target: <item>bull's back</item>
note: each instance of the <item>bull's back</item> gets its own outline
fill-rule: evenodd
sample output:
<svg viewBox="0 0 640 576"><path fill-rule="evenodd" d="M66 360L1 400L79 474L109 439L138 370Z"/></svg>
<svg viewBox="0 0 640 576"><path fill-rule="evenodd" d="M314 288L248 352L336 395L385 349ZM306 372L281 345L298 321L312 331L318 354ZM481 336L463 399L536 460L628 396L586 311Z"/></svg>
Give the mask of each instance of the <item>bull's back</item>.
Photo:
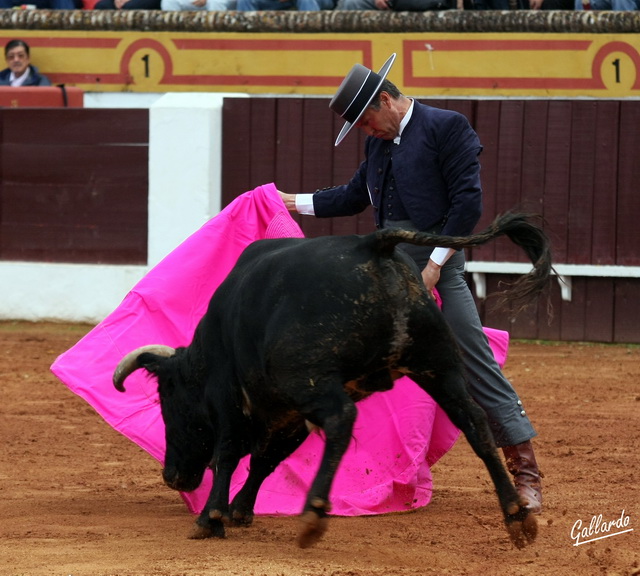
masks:
<svg viewBox="0 0 640 576"><path fill-rule="evenodd" d="M242 370L258 371L272 367L274 362L294 362L296 368L322 365L329 369L345 370L350 366L366 367L380 362L393 346L400 347L407 330L407 319L423 308L428 297L407 260L393 255L379 255L369 236L349 236L309 239L281 239L258 241L247 248L212 300L213 313L218 317L228 342L233 342L233 357Z"/></svg>

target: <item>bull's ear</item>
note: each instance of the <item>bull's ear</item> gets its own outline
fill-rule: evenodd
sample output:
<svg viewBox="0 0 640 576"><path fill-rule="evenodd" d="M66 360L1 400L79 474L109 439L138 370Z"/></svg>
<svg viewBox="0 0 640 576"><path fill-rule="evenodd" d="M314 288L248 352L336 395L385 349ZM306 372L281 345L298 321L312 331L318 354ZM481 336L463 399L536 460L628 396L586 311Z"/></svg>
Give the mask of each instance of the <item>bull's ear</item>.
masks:
<svg viewBox="0 0 640 576"><path fill-rule="evenodd" d="M137 363L140 368L144 368L149 372L157 375L158 371L162 369L162 366L168 361L167 357L152 353L146 352L141 354L137 358Z"/></svg>
<svg viewBox="0 0 640 576"><path fill-rule="evenodd" d="M147 353L151 356L158 358L167 358L175 354L175 349L164 345L150 345L140 347L128 353L119 363L115 369L112 380L116 389L121 392L125 392L124 382L129 375L136 370L142 367L144 366L139 363L138 359ZM151 369L145 366L148 370Z"/></svg>

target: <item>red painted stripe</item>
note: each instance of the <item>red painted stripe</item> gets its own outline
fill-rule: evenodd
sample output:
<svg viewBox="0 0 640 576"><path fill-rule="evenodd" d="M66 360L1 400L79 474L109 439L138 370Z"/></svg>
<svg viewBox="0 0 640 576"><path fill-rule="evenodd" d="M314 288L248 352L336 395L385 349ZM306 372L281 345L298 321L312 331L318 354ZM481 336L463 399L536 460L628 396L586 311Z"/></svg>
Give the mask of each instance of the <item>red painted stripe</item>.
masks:
<svg viewBox="0 0 640 576"><path fill-rule="evenodd" d="M116 84L120 85L129 83L129 77L123 74L77 73L46 73L53 84L61 83L78 84L93 84L96 88L102 85L111 85Z"/></svg>
<svg viewBox="0 0 640 576"><path fill-rule="evenodd" d="M206 86L274 86L335 87L342 81L342 77L325 77L271 76L253 76L175 75L170 74L165 76L159 84L161 86L176 86L183 85ZM53 83L92 84L96 86L118 84L136 84L127 74L52 73L47 75Z"/></svg>
<svg viewBox="0 0 640 576"><path fill-rule="evenodd" d="M539 51L543 50L564 51L583 51L588 49L593 42L589 40L538 40L534 39L526 40L510 40L496 39L474 40L430 40L426 37L422 40L408 40L403 43L406 51L417 51L424 52L428 43L434 50L453 51Z"/></svg>
<svg viewBox="0 0 640 576"><path fill-rule="evenodd" d="M238 76L224 75L171 75L162 80L162 85L188 85L211 86L230 86L234 85L241 86L298 86L313 87L317 86L332 87L338 86L344 77L288 76L269 76L247 75Z"/></svg>
<svg viewBox="0 0 640 576"><path fill-rule="evenodd" d="M600 89L604 87L599 79L587 78L483 78L479 77L461 78L439 77L425 77L421 78L413 78L409 81L405 81L405 86L428 88L444 88L448 87L469 89L473 88L482 89L552 89L556 90L561 89Z"/></svg>
<svg viewBox="0 0 640 576"><path fill-rule="evenodd" d="M121 38L56 38L48 37L46 38L28 38L28 43L30 47L77 48L116 48L122 40ZM0 43L7 44L5 43L16 36L8 36L4 38L0 36Z"/></svg>
<svg viewBox="0 0 640 576"><path fill-rule="evenodd" d="M197 39L181 38L172 40L177 49L194 50L279 50L283 49L292 50L311 50L323 52L337 50L358 50L364 53L371 53L371 41L334 40L282 39L270 39L266 40L252 39Z"/></svg>

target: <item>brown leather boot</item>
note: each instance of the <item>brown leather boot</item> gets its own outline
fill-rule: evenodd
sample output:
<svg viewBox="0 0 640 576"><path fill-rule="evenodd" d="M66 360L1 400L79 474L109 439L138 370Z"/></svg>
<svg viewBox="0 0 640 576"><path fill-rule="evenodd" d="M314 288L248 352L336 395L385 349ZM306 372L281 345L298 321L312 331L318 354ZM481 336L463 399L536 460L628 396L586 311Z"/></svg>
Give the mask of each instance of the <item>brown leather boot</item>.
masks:
<svg viewBox="0 0 640 576"><path fill-rule="evenodd" d="M507 468L514 477L515 486L520 496L524 499L528 501L527 507L532 513L537 514L541 513L542 505L542 493L541 478L543 475L539 470L535 457L531 440L517 445L502 448L506 461Z"/></svg>

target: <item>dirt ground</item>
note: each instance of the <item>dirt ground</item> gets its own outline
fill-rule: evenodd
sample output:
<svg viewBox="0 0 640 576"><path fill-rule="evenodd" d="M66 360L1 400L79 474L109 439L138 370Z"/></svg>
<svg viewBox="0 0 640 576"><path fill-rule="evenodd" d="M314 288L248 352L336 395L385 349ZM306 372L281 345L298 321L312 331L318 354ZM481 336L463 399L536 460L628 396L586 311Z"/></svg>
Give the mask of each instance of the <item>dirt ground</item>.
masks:
<svg viewBox="0 0 640 576"><path fill-rule="evenodd" d="M253 527L229 529L226 540L195 541L187 539L193 520L178 494L162 485L159 463L111 428L85 402L72 393L48 371L52 361L91 328L85 325L0 322L0 431L2 443L0 473L0 574L11 576L193 576L209 574L258 576L589 575L640 575L640 425L640 346L513 342L505 371L520 393L540 434L534 443L545 478L545 503L536 544L521 551L510 545L487 474L463 438L434 468L434 496L431 504L415 512L372 517L332 518L327 536L314 548L302 550L294 545L297 518L256 517ZM603 523L623 518L602 538L575 546L571 530L580 520L584 529L601 514Z"/></svg>

